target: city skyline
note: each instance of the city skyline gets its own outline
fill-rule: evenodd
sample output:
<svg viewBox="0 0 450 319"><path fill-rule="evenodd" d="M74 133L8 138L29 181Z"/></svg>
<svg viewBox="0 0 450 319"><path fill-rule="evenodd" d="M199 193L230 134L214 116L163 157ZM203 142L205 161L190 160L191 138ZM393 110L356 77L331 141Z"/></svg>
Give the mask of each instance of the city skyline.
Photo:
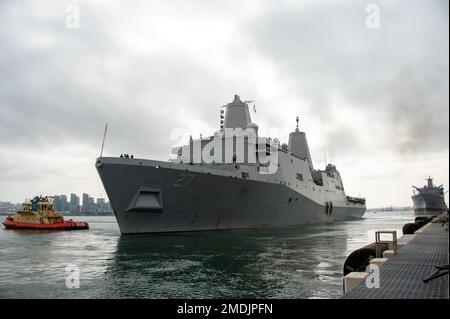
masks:
<svg viewBox="0 0 450 319"><path fill-rule="evenodd" d="M74 193L66 194L45 195L41 194L36 196L40 196L49 197L53 199L54 210L76 213L108 212L112 212L112 208L108 199L103 197L94 197L87 193L84 193L80 196ZM26 200L34 198L34 196L32 196L24 198L21 202L17 202L5 200L0 200L0 204L4 205L8 208L21 208L17 206L19 206Z"/></svg>
<svg viewBox="0 0 450 319"><path fill-rule="evenodd" d="M68 196L63 194L59 195L53 195L53 200L54 208L59 211L69 211L73 213L79 213L102 212L111 212L112 210L110 202L105 200L105 198L101 197L96 198L91 196L87 193L83 193L80 201L80 197L74 193L70 193L70 200L68 200Z"/></svg>

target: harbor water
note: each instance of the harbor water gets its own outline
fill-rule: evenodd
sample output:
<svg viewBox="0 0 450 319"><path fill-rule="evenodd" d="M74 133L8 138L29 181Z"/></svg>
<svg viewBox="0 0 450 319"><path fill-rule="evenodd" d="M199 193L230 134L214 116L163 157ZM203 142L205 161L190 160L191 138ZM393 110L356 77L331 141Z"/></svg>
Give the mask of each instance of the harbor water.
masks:
<svg viewBox="0 0 450 319"><path fill-rule="evenodd" d="M196 232L120 236L114 216L102 217L72 217L88 221L91 228L87 230L73 231L34 231L0 230L0 298L339 298L342 294L342 270L345 259L353 251L374 241L374 231L379 230L396 230L399 237L404 223L413 222L415 217L413 211L366 213L360 220L318 225L308 225L292 228ZM74 269L79 269L79 287L73 287L68 279Z"/></svg>

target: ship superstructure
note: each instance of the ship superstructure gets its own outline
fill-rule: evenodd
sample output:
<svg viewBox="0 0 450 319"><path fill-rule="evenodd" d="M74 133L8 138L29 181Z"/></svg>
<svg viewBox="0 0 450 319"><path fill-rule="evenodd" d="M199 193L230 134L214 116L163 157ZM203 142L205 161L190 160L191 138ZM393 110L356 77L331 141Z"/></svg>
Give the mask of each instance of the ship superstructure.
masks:
<svg viewBox="0 0 450 319"><path fill-rule="evenodd" d="M257 124L252 123L247 102L243 102L237 94L233 101L226 105L221 128L211 136L193 140L192 136L188 144L174 149L175 158L168 162L135 158L101 157L96 160L96 166L112 206L122 234L180 231L274 227L290 226L309 223L328 222L361 217L365 211L365 199L347 196L340 174L335 165L329 164L322 171L314 168L305 133L300 131L298 121L295 130L289 135L289 144L281 144L278 140L259 136Z"/></svg>

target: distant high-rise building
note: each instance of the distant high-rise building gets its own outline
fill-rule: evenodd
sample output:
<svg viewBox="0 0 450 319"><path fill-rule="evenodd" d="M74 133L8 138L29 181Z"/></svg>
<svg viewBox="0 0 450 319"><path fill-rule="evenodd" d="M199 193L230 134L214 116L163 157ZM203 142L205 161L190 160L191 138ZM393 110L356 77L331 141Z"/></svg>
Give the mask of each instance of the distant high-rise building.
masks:
<svg viewBox="0 0 450 319"><path fill-rule="evenodd" d="M70 196L70 203L69 207L71 212L74 213L79 213L80 211L80 199L76 194L72 193Z"/></svg>
<svg viewBox="0 0 450 319"><path fill-rule="evenodd" d="M88 205L89 199L89 195L87 193L83 193L82 196L82 207L81 211L84 212L88 212L89 210L89 203Z"/></svg>
<svg viewBox="0 0 450 319"><path fill-rule="evenodd" d="M89 196L89 194L85 193L83 193L82 196L82 205L84 206L88 204Z"/></svg>
<svg viewBox="0 0 450 319"><path fill-rule="evenodd" d="M99 213L108 213L112 212L112 209L108 201L107 203L106 200L103 198L97 198L96 206L98 214Z"/></svg>
<svg viewBox="0 0 450 319"><path fill-rule="evenodd" d="M60 210L63 211L67 211L69 210L68 206L67 197L66 195L61 195L60 198L61 207Z"/></svg>
<svg viewBox="0 0 450 319"><path fill-rule="evenodd" d="M92 212L90 213L97 211L94 197L89 197L88 202L88 212Z"/></svg>
<svg viewBox="0 0 450 319"><path fill-rule="evenodd" d="M62 210L61 203L61 199L59 195L55 195L53 198L53 206L55 210L60 211Z"/></svg>
<svg viewBox="0 0 450 319"><path fill-rule="evenodd" d="M82 212L88 213L95 212L96 210L96 206L94 198L89 196L89 194L85 193L83 193L83 199Z"/></svg>

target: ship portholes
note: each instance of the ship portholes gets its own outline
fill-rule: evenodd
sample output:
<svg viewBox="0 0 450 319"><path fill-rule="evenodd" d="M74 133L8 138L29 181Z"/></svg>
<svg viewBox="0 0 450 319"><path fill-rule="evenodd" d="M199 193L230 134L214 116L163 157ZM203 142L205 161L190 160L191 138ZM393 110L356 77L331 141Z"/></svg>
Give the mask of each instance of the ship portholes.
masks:
<svg viewBox="0 0 450 319"><path fill-rule="evenodd" d="M333 211L333 205L331 201L330 202L328 201L326 202L325 203L325 211L326 215L331 215Z"/></svg>

